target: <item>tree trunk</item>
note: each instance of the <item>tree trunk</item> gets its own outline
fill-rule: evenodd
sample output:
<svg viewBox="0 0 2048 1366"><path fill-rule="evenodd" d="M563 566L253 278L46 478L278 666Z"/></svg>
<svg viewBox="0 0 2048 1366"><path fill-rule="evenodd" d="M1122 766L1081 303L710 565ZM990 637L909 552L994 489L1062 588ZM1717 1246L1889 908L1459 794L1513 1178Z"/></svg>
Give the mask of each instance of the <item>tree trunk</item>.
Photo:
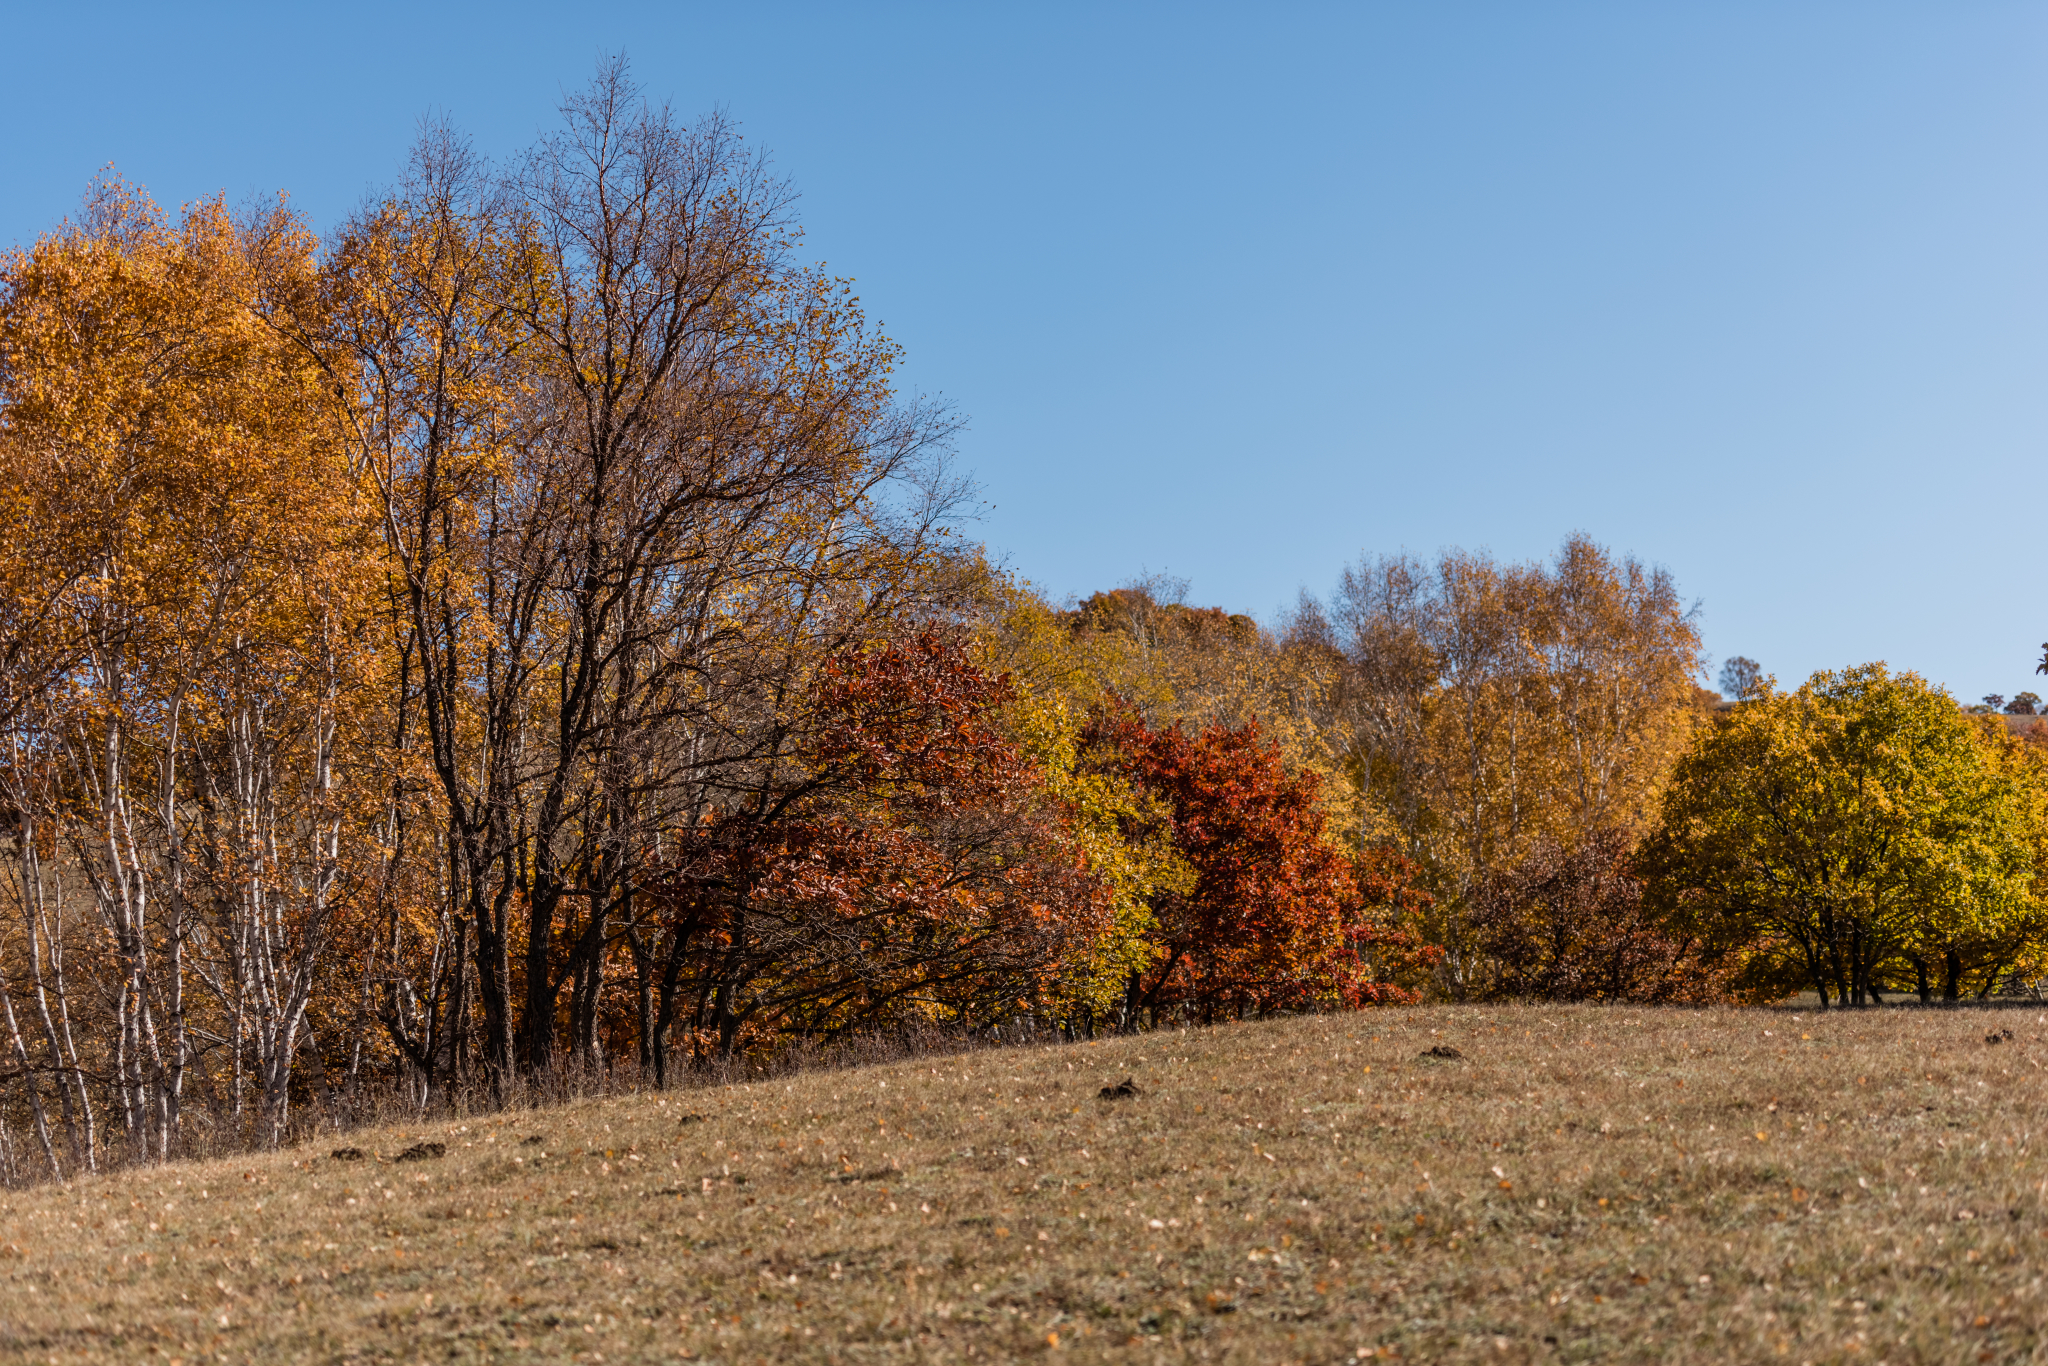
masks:
<svg viewBox="0 0 2048 1366"><path fill-rule="evenodd" d="M12 1001L4 982L0 979L0 1006L4 1012L24 1088L29 1096L37 1136L41 1144L52 1178L62 1181L62 1173L33 1066L14 1012Z"/></svg>
<svg viewBox="0 0 2048 1366"><path fill-rule="evenodd" d="M502 918L491 919L482 904L473 904L472 918L477 930L475 959L479 1000L484 1012L483 1061L494 1099L504 1100L513 1065L513 1035L510 1011L510 983L509 960Z"/></svg>
<svg viewBox="0 0 2048 1366"><path fill-rule="evenodd" d="M443 1084L451 1093L459 1085L463 1071L466 1041L466 1024L469 1007L468 990L470 957L469 942L470 923L467 918L457 917L455 926L456 940L453 980L447 1010L447 1059Z"/></svg>
<svg viewBox="0 0 2048 1366"><path fill-rule="evenodd" d="M1852 925L1849 938L1849 966L1852 1005L1861 1009L1866 1003L1868 976L1863 933L1860 925Z"/></svg>
<svg viewBox="0 0 2048 1366"><path fill-rule="evenodd" d="M627 926L626 941L632 958L635 982L635 1002L637 1034L637 1062L643 1076L652 1074L653 1016L652 1002L654 976L652 956L629 909L625 917Z"/></svg>

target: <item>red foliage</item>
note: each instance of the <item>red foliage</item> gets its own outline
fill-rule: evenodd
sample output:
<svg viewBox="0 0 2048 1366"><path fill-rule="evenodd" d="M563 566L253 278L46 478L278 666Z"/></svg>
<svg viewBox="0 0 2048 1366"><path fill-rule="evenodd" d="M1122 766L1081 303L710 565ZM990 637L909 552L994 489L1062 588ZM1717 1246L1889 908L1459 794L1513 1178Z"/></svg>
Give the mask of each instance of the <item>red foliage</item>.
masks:
<svg viewBox="0 0 2048 1366"><path fill-rule="evenodd" d="M877 794L883 804L921 810L985 801L1037 779L1031 763L993 724L999 708L1013 696L1008 677L993 676L971 663L959 641L929 629L909 639L890 641L878 648L844 651L825 660L813 691L808 755L814 766L809 787L813 795L826 790Z"/></svg>
<svg viewBox="0 0 2048 1366"><path fill-rule="evenodd" d="M1421 996L1416 986L1442 961L1443 949L1425 943L1406 927L1432 908L1435 898L1420 887L1421 868L1392 848L1370 847L1353 858L1352 869L1357 892L1357 912L1348 923L1346 952L1355 962L1352 972L1378 989L1376 994L1361 997L1355 1004L1388 1004L1413 1002Z"/></svg>
<svg viewBox="0 0 2048 1366"><path fill-rule="evenodd" d="M939 1011L985 1022L1033 998L1070 947L1091 937L1106 914L1106 894L1063 827L1062 814L1041 800L1037 769L995 725L1010 685L973 665L958 639L927 630L919 635L835 655L822 666L802 719L779 747L782 756L677 844L658 889L671 908L671 970L664 985L664 1025L678 993L696 1002L691 1025L729 1051L742 1036L827 1036Z"/></svg>
<svg viewBox="0 0 2048 1366"><path fill-rule="evenodd" d="M1355 1006L1415 999L1393 976L1429 955L1394 920L1428 900L1410 885L1413 869L1397 856L1377 851L1354 859L1327 837L1313 773L1288 774L1276 748L1262 741L1255 722L1233 730L1216 723L1195 734L1180 727L1154 731L1128 706L1097 712L1083 734L1084 758L1100 770L1119 772L1166 806L1176 848L1198 874L1190 894L1164 896L1154 908L1160 922L1160 963L1130 983L1129 1014L1179 1009L1209 1020L1220 1015Z"/></svg>

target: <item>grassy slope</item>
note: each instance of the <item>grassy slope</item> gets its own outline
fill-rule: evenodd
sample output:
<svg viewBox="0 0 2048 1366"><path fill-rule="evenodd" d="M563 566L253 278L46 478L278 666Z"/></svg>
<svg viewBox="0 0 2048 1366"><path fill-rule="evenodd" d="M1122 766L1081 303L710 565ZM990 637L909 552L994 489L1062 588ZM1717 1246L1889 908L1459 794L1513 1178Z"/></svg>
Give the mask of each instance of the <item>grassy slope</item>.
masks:
<svg viewBox="0 0 2048 1366"><path fill-rule="evenodd" d="M308 1151L126 1175L0 1198L0 1357L36 1360L1004 1361L1028 1358L1333 1362L1371 1352L1413 1360L2011 1361L2048 1355L2038 1258L2044 1253L2040 1015L1890 1011L1854 1017L1761 1013L1439 1008L1270 1023L884 1067L355 1137L386 1156L425 1136L449 1145L441 1161L344 1163ZM1146 1094L1104 1103L1096 1089L1132 1073ZM1986 1021L2013 1026L2014 1044L1985 1046ZM1417 1059L1438 1042L1464 1050L1458 1062Z"/></svg>

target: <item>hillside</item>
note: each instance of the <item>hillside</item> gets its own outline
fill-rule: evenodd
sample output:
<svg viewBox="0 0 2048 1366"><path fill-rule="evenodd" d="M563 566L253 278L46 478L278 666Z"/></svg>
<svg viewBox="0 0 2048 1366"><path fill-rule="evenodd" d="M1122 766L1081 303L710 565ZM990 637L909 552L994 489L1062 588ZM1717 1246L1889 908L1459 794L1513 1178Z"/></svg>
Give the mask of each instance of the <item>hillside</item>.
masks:
<svg viewBox="0 0 2048 1366"><path fill-rule="evenodd" d="M2042 1351L2043 1160L2030 1147L2041 1125L2042 1018L2033 1012L1870 1012L1859 1015L1446 1007L1325 1017L942 1059L356 1135L360 1162L309 1150L109 1177L0 1197L0 1358L39 1361L724 1361L1286 1360L1965 1361L2027 1359ZM1105 1101L1099 1088L1130 1076L1141 1094ZM391 1160L421 1142L445 1145L442 1157ZM2002 1023L2018 1037L1988 1047L1985 1028Z"/></svg>

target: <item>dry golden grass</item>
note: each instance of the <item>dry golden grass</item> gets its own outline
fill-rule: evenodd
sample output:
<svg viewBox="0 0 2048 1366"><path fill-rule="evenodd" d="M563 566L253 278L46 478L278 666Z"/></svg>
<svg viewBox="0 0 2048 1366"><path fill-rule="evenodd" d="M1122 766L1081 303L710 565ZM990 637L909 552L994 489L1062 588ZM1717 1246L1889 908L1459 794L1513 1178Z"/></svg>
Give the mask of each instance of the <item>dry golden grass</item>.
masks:
<svg viewBox="0 0 2048 1366"><path fill-rule="evenodd" d="M2044 1357L2043 1208L2041 1015L2033 1012L1778 1012L1435 1008L1299 1020L937 1059L358 1136L348 1141L388 1157L422 1139L448 1145L439 1160L342 1162L307 1150L104 1178L0 1198L0 1357L38 1361L1116 1361L1335 1362L1369 1357L1435 1361L2006 1362ZM1129 1074L1144 1094L1105 1102L1097 1089ZM1454 1061L1418 1057L1438 1044L1463 1051ZM1992 1025L2018 1036L1988 1047Z"/></svg>

